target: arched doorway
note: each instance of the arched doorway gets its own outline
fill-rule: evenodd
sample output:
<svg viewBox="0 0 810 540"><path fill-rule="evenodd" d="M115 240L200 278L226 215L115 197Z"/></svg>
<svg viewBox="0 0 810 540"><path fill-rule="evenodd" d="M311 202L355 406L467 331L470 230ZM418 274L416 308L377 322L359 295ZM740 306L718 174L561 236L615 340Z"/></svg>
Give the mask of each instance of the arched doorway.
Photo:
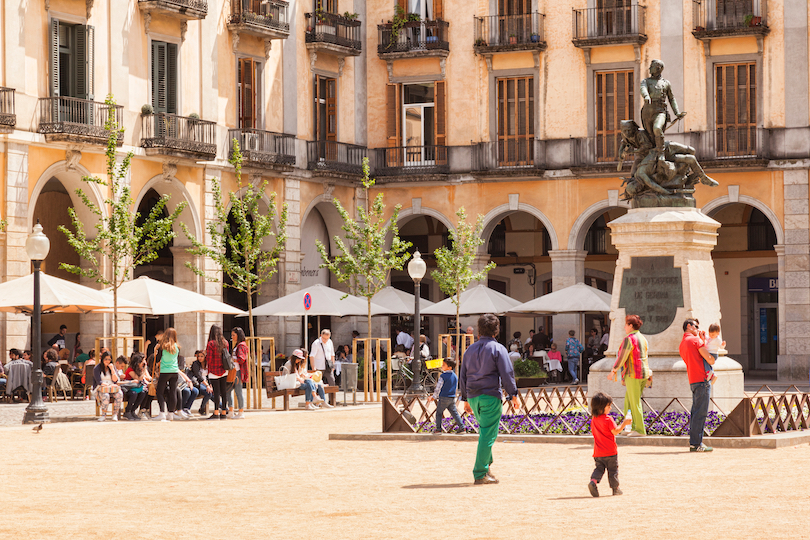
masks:
<svg viewBox="0 0 810 540"><path fill-rule="evenodd" d="M707 214L722 224L718 232L717 244L712 254L717 280L723 319L721 323L723 338L730 356L741 363L746 373L755 370L770 371L776 369L779 349L779 300L778 257L775 249L780 235L770 217L771 211L748 204L738 202L724 204L709 210Z"/></svg>

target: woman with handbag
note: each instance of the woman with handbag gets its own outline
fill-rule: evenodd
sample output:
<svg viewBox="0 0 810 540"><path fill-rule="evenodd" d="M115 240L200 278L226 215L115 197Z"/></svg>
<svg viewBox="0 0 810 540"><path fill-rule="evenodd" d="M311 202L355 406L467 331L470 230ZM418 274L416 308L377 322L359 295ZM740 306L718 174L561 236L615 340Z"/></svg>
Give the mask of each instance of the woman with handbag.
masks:
<svg viewBox="0 0 810 540"><path fill-rule="evenodd" d="M97 420L101 422L106 421L106 413L111 400L113 401L113 408L111 420L117 421L119 412L123 401L123 394L118 384L119 379L115 369L111 367L112 361L111 355L106 351L101 354L100 363L94 367L94 383L93 390L96 394L102 415Z"/></svg>
<svg viewBox="0 0 810 540"><path fill-rule="evenodd" d="M316 409L320 406L331 407L325 400L325 395L323 385L315 382L306 369L306 353L301 349L296 349L293 353L288 361L284 366L282 373L285 375L293 375L297 378L295 388L303 388L305 392L306 410L312 410ZM317 371L315 375L320 374Z"/></svg>
<svg viewBox="0 0 810 540"><path fill-rule="evenodd" d="M643 323L638 315L626 315L625 330L627 335L620 345L614 365L608 376L608 380L617 380L617 372L619 372L626 390L623 409L625 415L629 409L632 414L632 430L629 436L646 436L646 431L641 401L642 393L652 375L648 362L648 344L646 338L638 331Z"/></svg>
<svg viewBox="0 0 810 540"><path fill-rule="evenodd" d="M139 352L134 352L131 356L128 368L125 373L124 382L124 386L126 386L127 406L125 411L124 418L134 421L141 420L135 414L135 410L142 406L147 394L145 390L145 385L152 380L146 369L146 361L143 354Z"/></svg>
<svg viewBox="0 0 810 540"><path fill-rule="evenodd" d="M243 390L243 383L248 383L248 348L246 343L244 331L241 327L234 327L231 333L231 337L234 365L236 370L236 374L233 385L233 393L228 391L228 404L230 417L234 419L244 419L244 408L245 400ZM236 394L238 409L238 413L234 414L233 394Z"/></svg>
<svg viewBox="0 0 810 540"><path fill-rule="evenodd" d="M222 329L217 325L212 325L210 329L206 349L205 357L208 368L208 380L213 388L214 395L213 399L214 411L208 420L226 419L227 403L227 391L228 387L227 378L228 372L233 366L227 342L223 336Z"/></svg>
<svg viewBox="0 0 810 540"><path fill-rule="evenodd" d="M177 403L178 359L180 350L175 329L170 326L164 333L156 348L161 351L160 370L156 390L156 396L159 404L160 412L155 421L173 421ZM166 391L168 387L168 410L167 412Z"/></svg>

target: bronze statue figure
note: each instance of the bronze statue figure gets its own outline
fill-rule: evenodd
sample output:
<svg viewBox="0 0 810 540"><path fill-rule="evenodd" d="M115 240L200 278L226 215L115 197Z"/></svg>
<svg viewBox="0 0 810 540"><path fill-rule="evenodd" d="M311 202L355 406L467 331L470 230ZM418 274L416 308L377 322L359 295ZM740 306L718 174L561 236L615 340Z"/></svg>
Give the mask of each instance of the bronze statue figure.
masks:
<svg viewBox="0 0 810 540"><path fill-rule="evenodd" d="M652 60L650 67L650 77L642 81L640 90L645 102L641 110L643 129L633 120L621 121L621 142L619 152L619 172L627 154L635 154L630 178L624 179L625 198L632 201L634 207L686 206L695 207L694 186L699 182L711 186L718 186L717 182L708 176L697 161L694 148L687 145L664 140L665 131L685 116L686 112L680 112L669 82L661 77L664 65L660 60ZM676 118L671 124L667 104L671 106Z"/></svg>

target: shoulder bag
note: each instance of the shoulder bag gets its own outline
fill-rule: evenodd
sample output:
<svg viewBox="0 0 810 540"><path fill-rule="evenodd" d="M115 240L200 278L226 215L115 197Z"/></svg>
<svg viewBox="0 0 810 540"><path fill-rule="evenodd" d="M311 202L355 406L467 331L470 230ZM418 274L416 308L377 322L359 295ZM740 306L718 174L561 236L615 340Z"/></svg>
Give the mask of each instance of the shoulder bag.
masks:
<svg viewBox="0 0 810 540"><path fill-rule="evenodd" d="M325 348L321 339L318 340L323 352L327 369L332 370L335 368L335 363L333 359L329 356L326 353Z"/></svg>

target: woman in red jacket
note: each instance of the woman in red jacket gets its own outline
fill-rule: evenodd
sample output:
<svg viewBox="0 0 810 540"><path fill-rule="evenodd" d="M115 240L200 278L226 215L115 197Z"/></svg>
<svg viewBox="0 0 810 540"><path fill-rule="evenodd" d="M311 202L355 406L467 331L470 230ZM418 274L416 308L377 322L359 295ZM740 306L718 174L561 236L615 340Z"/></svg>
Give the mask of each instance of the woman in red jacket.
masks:
<svg viewBox="0 0 810 540"><path fill-rule="evenodd" d="M248 348L245 339L245 335L242 327L234 327L231 333L231 341L233 348L233 358L235 367L237 371L236 377L233 384L234 394L235 392L238 406L238 413L234 414L233 401L233 394L228 392L228 405L231 418L236 419L244 419L244 408L245 400L243 390L243 383L247 383L249 374L248 369Z"/></svg>
<svg viewBox="0 0 810 540"><path fill-rule="evenodd" d="M229 351L228 343L224 338L221 327L217 325L212 325L210 329L206 351L206 361L208 368L208 379L213 389L213 394L214 412L208 419L225 419L227 408L227 371L222 363L222 351Z"/></svg>

